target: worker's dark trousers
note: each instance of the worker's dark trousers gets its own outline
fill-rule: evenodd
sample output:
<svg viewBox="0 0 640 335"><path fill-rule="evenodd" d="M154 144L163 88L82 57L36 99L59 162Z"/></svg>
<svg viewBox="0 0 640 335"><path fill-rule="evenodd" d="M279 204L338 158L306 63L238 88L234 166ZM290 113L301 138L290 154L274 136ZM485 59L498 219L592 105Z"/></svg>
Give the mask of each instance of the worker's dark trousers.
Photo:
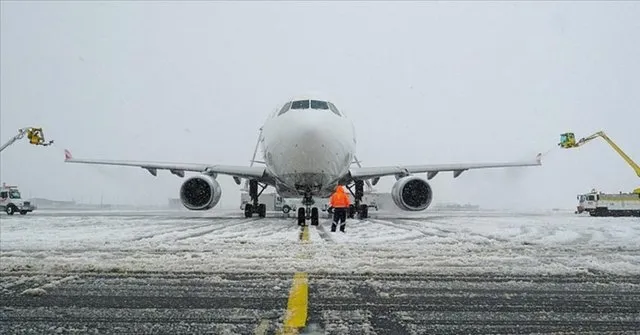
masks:
<svg viewBox="0 0 640 335"><path fill-rule="evenodd" d="M331 231L335 233L338 222L340 222L340 231L343 232L345 231L346 221L347 212L348 208L334 208L333 211L333 220L332 224L331 229Z"/></svg>

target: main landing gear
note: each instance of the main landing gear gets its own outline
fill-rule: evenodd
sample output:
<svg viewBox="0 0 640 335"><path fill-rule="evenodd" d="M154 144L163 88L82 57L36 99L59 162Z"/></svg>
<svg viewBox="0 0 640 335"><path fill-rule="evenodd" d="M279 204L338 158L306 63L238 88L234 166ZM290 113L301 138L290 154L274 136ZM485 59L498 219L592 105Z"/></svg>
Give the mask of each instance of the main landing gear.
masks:
<svg viewBox="0 0 640 335"><path fill-rule="evenodd" d="M258 181L254 180L249 180L249 192L251 199L251 203L248 203L245 205L244 212L246 218L251 218L255 212L263 219L266 215L266 205L259 203L259 197L265 189L266 189L267 185L259 185ZM260 191L257 189L261 187Z"/></svg>
<svg viewBox="0 0 640 335"><path fill-rule="evenodd" d="M364 181L360 180L353 181L355 182L347 187L352 195L354 196L354 204L350 205L348 213L348 218L354 218L357 213L359 219L364 219L368 218L368 205L362 203L362 199L364 195ZM353 188L356 188L354 193Z"/></svg>
<svg viewBox="0 0 640 335"><path fill-rule="evenodd" d="M306 220L309 219L311 220L311 225L315 226L319 225L319 209L316 207L311 207L315 202L311 196L305 195L303 199L302 203L304 207L298 208L298 226L306 226Z"/></svg>

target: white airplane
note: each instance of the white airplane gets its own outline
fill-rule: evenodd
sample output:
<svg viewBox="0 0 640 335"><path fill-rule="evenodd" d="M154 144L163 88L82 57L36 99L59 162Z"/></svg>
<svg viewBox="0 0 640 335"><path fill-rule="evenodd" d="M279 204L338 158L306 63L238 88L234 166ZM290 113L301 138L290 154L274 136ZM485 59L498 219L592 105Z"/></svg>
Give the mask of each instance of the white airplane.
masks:
<svg viewBox="0 0 640 335"><path fill-rule="evenodd" d="M318 207L313 207L315 197L328 198L338 185L345 185L353 195L355 200L350 212L350 218L357 212L360 218L368 217L368 206L362 203L364 181L370 181L374 186L383 176L395 176L396 181L391 190L393 200L400 209L408 211L423 211L431 204L433 195L430 183L414 174L427 173L428 181L442 171L451 171L456 179L464 170L490 168L534 166L541 166L541 153L533 160L496 163L485 163L360 167L352 168L356 150L356 138L354 124L332 102L313 96L305 96L291 99L270 115L263 126L260 141L263 154L264 166L244 166L90 159L73 158L69 151L65 149L65 162L140 167L149 171L153 176L157 176L157 170L168 170L173 174L183 178L186 171L200 173L187 179L180 188L179 195L184 206L190 210L208 210L217 205L223 192L216 179L219 174L232 176L236 184L240 185L242 179L248 179L252 203L245 205L245 217L251 217L255 212L261 217L266 217L266 205L259 203L259 197L266 187L272 186L281 197L302 197L303 207L298 208L298 225L306 225L306 219L310 219L312 225L317 225L319 221Z"/></svg>

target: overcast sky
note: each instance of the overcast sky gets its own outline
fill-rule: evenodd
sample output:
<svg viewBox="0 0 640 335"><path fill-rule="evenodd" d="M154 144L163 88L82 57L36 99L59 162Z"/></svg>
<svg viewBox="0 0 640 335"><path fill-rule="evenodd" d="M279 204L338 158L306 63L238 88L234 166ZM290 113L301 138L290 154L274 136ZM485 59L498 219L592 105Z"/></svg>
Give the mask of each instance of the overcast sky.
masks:
<svg viewBox="0 0 640 335"><path fill-rule="evenodd" d="M595 187L609 192L628 191L640 186L640 178L604 141L597 140L580 149L562 150L556 147L561 132L574 131L579 138L603 129L634 159L640 163L640 2L404 2L240 2L74 2L2 2L1 6L0 141L6 141L22 126L43 126L54 147L32 147L24 140L1 152L1 180L19 186L26 196L68 200L118 203L165 204L170 197L177 197L182 179L161 170L156 178L139 168L63 164L63 150L68 147L76 157L248 165L260 127L267 115L292 95L312 90L327 93L354 121L358 138L357 154L365 165L503 161L535 157L536 152L548 152L539 168L467 171L456 179L444 172L431 181L436 201L470 202L486 207L574 208L577 194ZM220 176L224 207L239 207L239 188L228 176ZM387 176L376 187L381 192L389 191L395 179Z"/></svg>

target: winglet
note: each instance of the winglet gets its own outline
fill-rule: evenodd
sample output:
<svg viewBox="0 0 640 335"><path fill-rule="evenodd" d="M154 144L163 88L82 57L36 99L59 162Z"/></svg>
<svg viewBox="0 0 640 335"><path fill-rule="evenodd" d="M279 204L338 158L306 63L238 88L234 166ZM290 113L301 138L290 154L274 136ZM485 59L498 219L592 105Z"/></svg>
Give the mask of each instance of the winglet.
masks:
<svg viewBox="0 0 640 335"><path fill-rule="evenodd" d="M538 165L541 165L542 153L538 153L536 157L536 162L537 160Z"/></svg>
<svg viewBox="0 0 640 335"><path fill-rule="evenodd" d="M73 158L71 152L67 149L64 150L65 156L65 161L69 160Z"/></svg>

